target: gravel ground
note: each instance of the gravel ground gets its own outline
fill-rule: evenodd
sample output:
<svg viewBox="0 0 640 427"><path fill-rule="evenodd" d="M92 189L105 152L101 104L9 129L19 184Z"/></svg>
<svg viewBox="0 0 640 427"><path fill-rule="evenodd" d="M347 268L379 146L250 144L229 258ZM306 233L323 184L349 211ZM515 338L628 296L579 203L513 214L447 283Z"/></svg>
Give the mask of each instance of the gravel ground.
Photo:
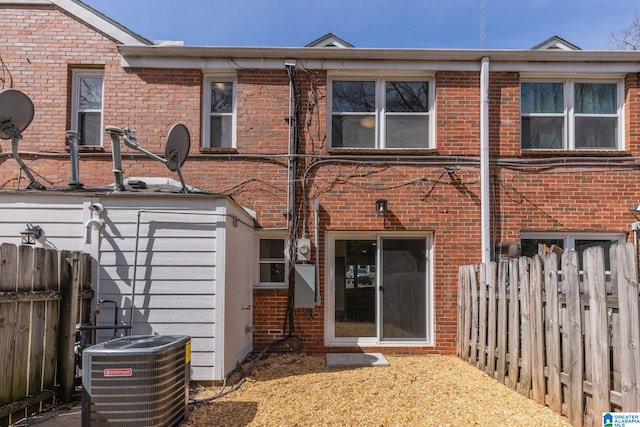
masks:
<svg viewBox="0 0 640 427"><path fill-rule="evenodd" d="M331 369L326 367L325 356L299 353L274 354L266 356L257 363L251 374L239 389L217 399L192 406L190 416L183 426L416 426L570 426L566 419L520 395L454 356L386 356L390 367L365 367L346 369ZM191 390L191 398L202 399L220 392L220 388ZM230 378L229 384L234 385L241 378L239 372Z"/></svg>

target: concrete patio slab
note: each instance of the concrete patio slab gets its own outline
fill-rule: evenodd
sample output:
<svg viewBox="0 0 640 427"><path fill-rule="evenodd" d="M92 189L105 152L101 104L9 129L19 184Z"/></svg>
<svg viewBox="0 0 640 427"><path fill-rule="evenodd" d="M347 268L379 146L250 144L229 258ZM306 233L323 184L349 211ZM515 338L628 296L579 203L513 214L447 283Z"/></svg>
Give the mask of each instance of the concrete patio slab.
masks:
<svg viewBox="0 0 640 427"><path fill-rule="evenodd" d="M326 359L327 367L332 368L364 367L367 366L386 367L390 365L385 357L380 353L326 353Z"/></svg>

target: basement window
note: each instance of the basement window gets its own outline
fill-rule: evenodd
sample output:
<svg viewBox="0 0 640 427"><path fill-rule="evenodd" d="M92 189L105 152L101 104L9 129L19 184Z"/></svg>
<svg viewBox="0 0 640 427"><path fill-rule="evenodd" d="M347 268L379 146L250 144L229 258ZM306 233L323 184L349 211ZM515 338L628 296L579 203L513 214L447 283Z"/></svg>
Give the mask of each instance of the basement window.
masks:
<svg viewBox="0 0 640 427"><path fill-rule="evenodd" d="M604 259L606 274L606 281L610 282L611 278L610 274L610 249L613 245L625 242L625 236L618 234L602 234L598 233L592 234L577 233L573 234L548 232L550 233L521 233L521 256L531 257L539 253L539 249L542 244L550 247L554 245L564 250L575 249L578 254L579 272L583 273L583 255L587 248L598 246L602 247L604 251ZM559 269L562 261L558 259Z"/></svg>

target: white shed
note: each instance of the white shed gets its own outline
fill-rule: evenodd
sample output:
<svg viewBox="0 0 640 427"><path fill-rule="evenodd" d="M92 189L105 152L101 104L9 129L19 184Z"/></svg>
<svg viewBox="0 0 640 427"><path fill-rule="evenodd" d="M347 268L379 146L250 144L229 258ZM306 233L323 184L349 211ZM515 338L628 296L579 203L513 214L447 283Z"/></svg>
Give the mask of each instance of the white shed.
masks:
<svg viewBox="0 0 640 427"><path fill-rule="evenodd" d="M20 233L29 224L40 226L45 232L36 244L61 250L80 250L90 253L93 259L92 283L95 293L94 306L103 300L95 317L96 325L114 325L117 305L119 322L132 325L132 334L187 335L191 336L191 379L197 381L220 381L252 350L252 270L250 266L254 237L254 219L248 212L228 197L220 195L149 191L80 190L76 191L0 191L0 242L20 244ZM98 331L98 342L113 338L113 331Z"/></svg>

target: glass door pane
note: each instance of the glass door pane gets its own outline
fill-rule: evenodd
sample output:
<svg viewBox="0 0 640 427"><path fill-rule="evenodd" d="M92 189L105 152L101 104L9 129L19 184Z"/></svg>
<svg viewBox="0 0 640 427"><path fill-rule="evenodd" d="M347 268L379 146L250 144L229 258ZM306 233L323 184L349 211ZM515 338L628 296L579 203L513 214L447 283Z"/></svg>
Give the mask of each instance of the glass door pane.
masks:
<svg viewBox="0 0 640 427"><path fill-rule="evenodd" d="M382 238L382 244L380 293L382 301L381 319L382 323L382 340L407 340L426 339L427 331L427 275L426 238L406 239Z"/></svg>
<svg viewBox="0 0 640 427"><path fill-rule="evenodd" d="M376 337L376 277L376 240L335 240L335 337Z"/></svg>

